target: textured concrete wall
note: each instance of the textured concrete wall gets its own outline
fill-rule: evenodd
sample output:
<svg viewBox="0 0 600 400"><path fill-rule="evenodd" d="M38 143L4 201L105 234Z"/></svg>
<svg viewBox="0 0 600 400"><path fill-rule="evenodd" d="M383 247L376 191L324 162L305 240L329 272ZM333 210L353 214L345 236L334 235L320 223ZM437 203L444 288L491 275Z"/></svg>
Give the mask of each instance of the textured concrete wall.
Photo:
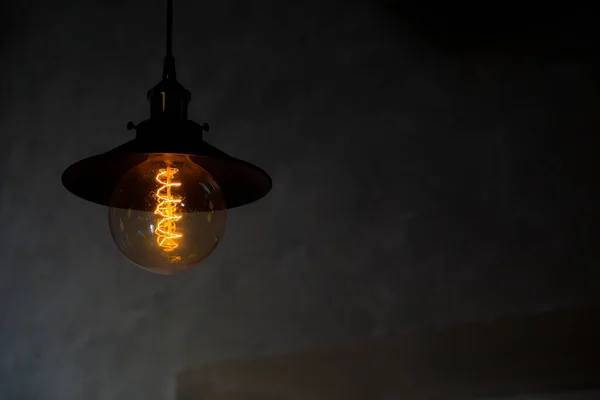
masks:
<svg viewBox="0 0 600 400"><path fill-rule="evenodd" d="M146 273L121 258L107 228L107 211L74 198L60 186L61 170L79 158L108 149L130 138L125 122L147 118L146 91L159 80L163 53L163 1L40 1L5 4L8 23L3 25L0 142L0 239L4 250L0 260L0 399L168 399L172 374L183 368L231 358L271 354L337 340L392 332L423 324L482 318L598 300L597 201L593 164L598 124L597 68L567 45L583 43L578 36L553 35L557 42L537 55L530 43L518 37L481 53L477 36L446 35L437 23L407 23L417 11L368 2L343 5L326 2L176 1L175 51L180 81L194 93L189 115L213 126L206 139L230 153L261 165L274 176L274 191L260 203L230 212L225 240L203 267L182 276L167 278ZM518 56L505 52L510 43L525 46ZM461 27L470 18L465 16L450 26Z"/></svg>

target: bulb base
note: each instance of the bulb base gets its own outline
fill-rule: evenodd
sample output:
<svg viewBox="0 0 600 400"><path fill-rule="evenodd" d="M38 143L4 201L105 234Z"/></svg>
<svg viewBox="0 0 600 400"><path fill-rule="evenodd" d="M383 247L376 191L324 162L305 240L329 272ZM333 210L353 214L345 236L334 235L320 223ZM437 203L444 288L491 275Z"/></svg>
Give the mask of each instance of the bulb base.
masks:
<svg viewBox="0 0 600 400"><path fill-rule="evenodd" d="M185 87L175 80L174 76L165 73L162 80L147 92L147 98L150 103L150 117L153 119L173 121L182 120L187 120L188 116L188 106L191 100L191 93Z"/></svg>

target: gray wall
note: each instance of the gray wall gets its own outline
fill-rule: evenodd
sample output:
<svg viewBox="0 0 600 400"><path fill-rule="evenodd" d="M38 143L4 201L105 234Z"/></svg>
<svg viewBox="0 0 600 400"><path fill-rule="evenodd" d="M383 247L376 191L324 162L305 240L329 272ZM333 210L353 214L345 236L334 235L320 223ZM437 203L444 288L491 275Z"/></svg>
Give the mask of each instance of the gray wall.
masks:
<svg viewBox="0 0 600 400"><path fill-rule="evenodd" d="M160 79L163 50L163 2L158 0L30 2L6 5L9 22L3 26L0 140L0 238L4 251L0 263L0 399L168 399L172 374L183 368L235 358L278 353L344 339L395 332L423 324L485 318L598 300L597 195L593 165L598 124L597 65L567 43L581 44L580 38L554 35L563 41L536 54L536 41L510 40L482 52L477 37L440 34L444 25L413 23L420 11L367 2L343 6L329 2L176 1L175 51L179 79L193 94L190 116L213 127L206 140L235 155L259 164L273 175L274 190L264 201L230 212L225 240L203 267L177 277L154 276L132 266L118 253L108 230L107 211L73 197L60 186L60 172L75 160L113 147L130 138L125 122L145 119L149 113L144 93ZM525 48L517 54L506 52L511 43Z"/></svg>

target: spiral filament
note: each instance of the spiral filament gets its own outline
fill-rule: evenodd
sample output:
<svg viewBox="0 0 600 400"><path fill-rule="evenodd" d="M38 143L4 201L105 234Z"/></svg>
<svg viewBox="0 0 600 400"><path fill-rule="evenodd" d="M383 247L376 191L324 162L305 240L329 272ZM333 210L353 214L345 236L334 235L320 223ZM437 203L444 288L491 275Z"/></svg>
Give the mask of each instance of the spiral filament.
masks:
<svg viewBox="0 0 600 400"><path fill-rule="evenodd" d="M172 182L179 169L168 167L165 169L160 169L155 179L161 185L156 193L158 204L154 213L160 216L157 222L154 232L157 236L157 243L166 253L175 250L179 245L178 240L184 235L177 232L176 222L180 220L182 216L178 206L182 199L173 194L173 189L181 186L181 182Z"/></svg>

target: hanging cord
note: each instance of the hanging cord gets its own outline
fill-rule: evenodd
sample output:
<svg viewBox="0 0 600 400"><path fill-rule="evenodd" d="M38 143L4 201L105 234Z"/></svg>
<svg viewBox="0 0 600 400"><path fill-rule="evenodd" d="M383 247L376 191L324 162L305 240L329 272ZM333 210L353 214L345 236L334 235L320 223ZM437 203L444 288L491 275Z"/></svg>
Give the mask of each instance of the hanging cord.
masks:
<svg viewBox="0 0 600 400"><path fill-rule="evenodd" d="M173 0L167 0L167 12L166 35L166 57L172 57L172 39L173 17Z"/></svg>
<svg viewBox="0 0 600 400"><path fill-rule="evenodd" d="M175 63L174 58L172 54L172 41L173 19L173 0L167 0L167 10L166 33L166 55L164 60L163 75L163 79L169 79L176 80Z"/></svg>

